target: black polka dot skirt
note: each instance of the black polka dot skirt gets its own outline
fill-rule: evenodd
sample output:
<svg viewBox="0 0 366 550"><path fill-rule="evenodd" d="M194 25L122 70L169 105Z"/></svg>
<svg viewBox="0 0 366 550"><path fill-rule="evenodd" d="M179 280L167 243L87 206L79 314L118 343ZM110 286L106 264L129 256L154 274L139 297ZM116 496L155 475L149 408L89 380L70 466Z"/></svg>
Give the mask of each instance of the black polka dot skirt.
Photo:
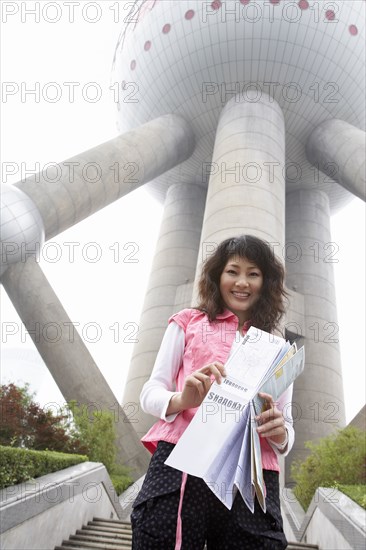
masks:
<svg viewBox="0 0 366 550"><path fill-rule="evenodd" d="M264 513L256 500L254 514L248 509L240 494L236 495L232 509L228 510L224 504L218 499L201 478L187 475L164 464L175 445L161 441L152 457L143 485L134 503L131 517L133 537L132 542L132 550L203 550L207 543L207 550L281 550L286 548L287 542L283 531L279 495L279 477L276 471L263 470L267 494L266 500L267 512ZM181 525L181 537L180 530L177 525Z"/></svg>

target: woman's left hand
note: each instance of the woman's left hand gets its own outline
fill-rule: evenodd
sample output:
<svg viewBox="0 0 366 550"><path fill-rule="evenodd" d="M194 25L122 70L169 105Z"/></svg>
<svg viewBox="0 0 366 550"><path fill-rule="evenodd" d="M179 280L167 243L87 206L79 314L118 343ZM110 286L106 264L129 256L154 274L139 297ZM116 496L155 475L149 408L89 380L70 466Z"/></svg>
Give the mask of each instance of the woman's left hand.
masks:
<svg viewBox="0 0 366 550"><path fill-rule="evenodd" d="M261 398L265 399L267 406L266 410L256 417L259 425L257 431L261 437L266 437L276 444L282 445L287 440L287 431L285 425L285 421L282 412L277 407L271 395L266 393L260 392L259 395Z"/></svg>

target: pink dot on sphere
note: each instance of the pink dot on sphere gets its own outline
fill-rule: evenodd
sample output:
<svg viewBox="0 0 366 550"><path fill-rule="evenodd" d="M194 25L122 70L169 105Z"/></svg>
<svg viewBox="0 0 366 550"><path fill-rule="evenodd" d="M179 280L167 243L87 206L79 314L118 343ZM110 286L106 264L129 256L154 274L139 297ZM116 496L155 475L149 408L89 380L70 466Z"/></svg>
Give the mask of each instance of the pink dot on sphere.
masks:
<svg viewBox="0 0 366 550"><path fill-rule="evenodd" d="M279 4L280 0L270 0L270 3L275 4L273 5Z"/></svg>
<svg viewBox="0 0 366 550"><path fill-rule="evenodd" d="M298 3L300 9L304 10L309 8L309 4L307 0L300 0Z"/></svg>
<svg viewBox="0 0 366 550"><path fill-rule="evenodd" d="M356 26L357 25L351 25L350 24L349 29L350 34L354 36L358 34L358 30Z"/></svg>
<svg viewBox="0 0 366 550"><path fill-rule="evenodd" d="M326 18L329 20L334 20L335 16L335 14L333 10L327 10L326 13Z"/></svg>
<svg viewBox="0 0 366 550"><path fill-rule="evenodd" d="M251 1L249 0L240 0L240 3L244 5L246 5Z"/></svg>
<svg viewBox="0 0 366 550"><path fill-rule="evenodd" d="M219 0L214 0L211 4L212 9L217 10L221 7L221 1Z"/></svg>
<svg viewBox="0 0 366 550"><path fill-rule="evenodd" d="M144 45L144 50L147 51L151 48L151 41L146 41Z"/></svg>
<svg viewBox="0 0 366 550"><path fill-rule="evenodd" d="M165 34L169 33L171 29L171 25L169 24L165 24L162 30L163 33Z"/></svg>
<svg viewBox="0 0 366 550"><path fill-rule="evenodd" d="M193 18L195 14L194 10L188 10L185 14L185 19L188 20L192 19Z"/></svg>
<svg viewBox="0 0 366 550"><path fill-rule="evenodd" d="M136 68L136 60L132 60L130 64L130 69L133 70Z"/></svg>

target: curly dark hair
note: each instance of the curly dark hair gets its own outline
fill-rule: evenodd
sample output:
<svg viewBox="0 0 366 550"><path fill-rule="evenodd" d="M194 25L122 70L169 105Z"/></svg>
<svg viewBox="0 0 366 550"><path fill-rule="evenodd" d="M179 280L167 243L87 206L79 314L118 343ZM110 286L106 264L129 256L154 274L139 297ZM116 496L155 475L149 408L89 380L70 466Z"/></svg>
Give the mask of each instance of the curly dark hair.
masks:
<svg viewBox="0 0 366 550"><path fill-rule="evenodd" d="M272 332L278 327L279 322L285 311L285 301L287 294L284 288L284 279L285 273L283 265L276 257L270 246L264 241L252 235L242 235L238 237L226 239L219 245L214 253L204 262L198 288L200 301L197 309L205 312L210 321L215 321L217 314L222 313L226 306L222 299L220 291L220 278L225 266L230 258L234 256L246 259L253 262L261 271L263 276L263 287L254 311L252 312L251 321L254 326L267 332Z"/></svg>

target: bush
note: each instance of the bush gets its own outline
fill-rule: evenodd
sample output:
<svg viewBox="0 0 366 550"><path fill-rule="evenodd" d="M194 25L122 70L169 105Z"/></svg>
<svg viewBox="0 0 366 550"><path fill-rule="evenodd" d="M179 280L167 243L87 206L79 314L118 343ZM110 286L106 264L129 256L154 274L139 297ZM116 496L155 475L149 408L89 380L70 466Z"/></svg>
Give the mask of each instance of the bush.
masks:
<svg viewBox="0 0 366 550"><path fill-rule="evenodd" d="M74 454L68 454L50 451L38 451L9 447L0 446L0 487L1 489L9 486L28 481L34 478L60 470L88 460L86 456Z"/></svg>
<svg viewBox="0 0 366 550"><path fill-rule="evenodd" d="M114 489L116 492L119 497L132 483L132 479L128 476L130 475L126 474L111 473L110 476Z"/></svg>
<svg viewBox="0 0 366 550"><path fill-rule="evenodd" d="M366 457L365 448L365 433L355 427L349 426L337 432L316 442L306 442L305 446L311 450L311 454L303 462L295 461L292 466L292 476L296 483L294 493L305 510L307 509L315 492L318 487L333 487L340 484L347 485L364 484L366 479L365 472Z"/></svg>

